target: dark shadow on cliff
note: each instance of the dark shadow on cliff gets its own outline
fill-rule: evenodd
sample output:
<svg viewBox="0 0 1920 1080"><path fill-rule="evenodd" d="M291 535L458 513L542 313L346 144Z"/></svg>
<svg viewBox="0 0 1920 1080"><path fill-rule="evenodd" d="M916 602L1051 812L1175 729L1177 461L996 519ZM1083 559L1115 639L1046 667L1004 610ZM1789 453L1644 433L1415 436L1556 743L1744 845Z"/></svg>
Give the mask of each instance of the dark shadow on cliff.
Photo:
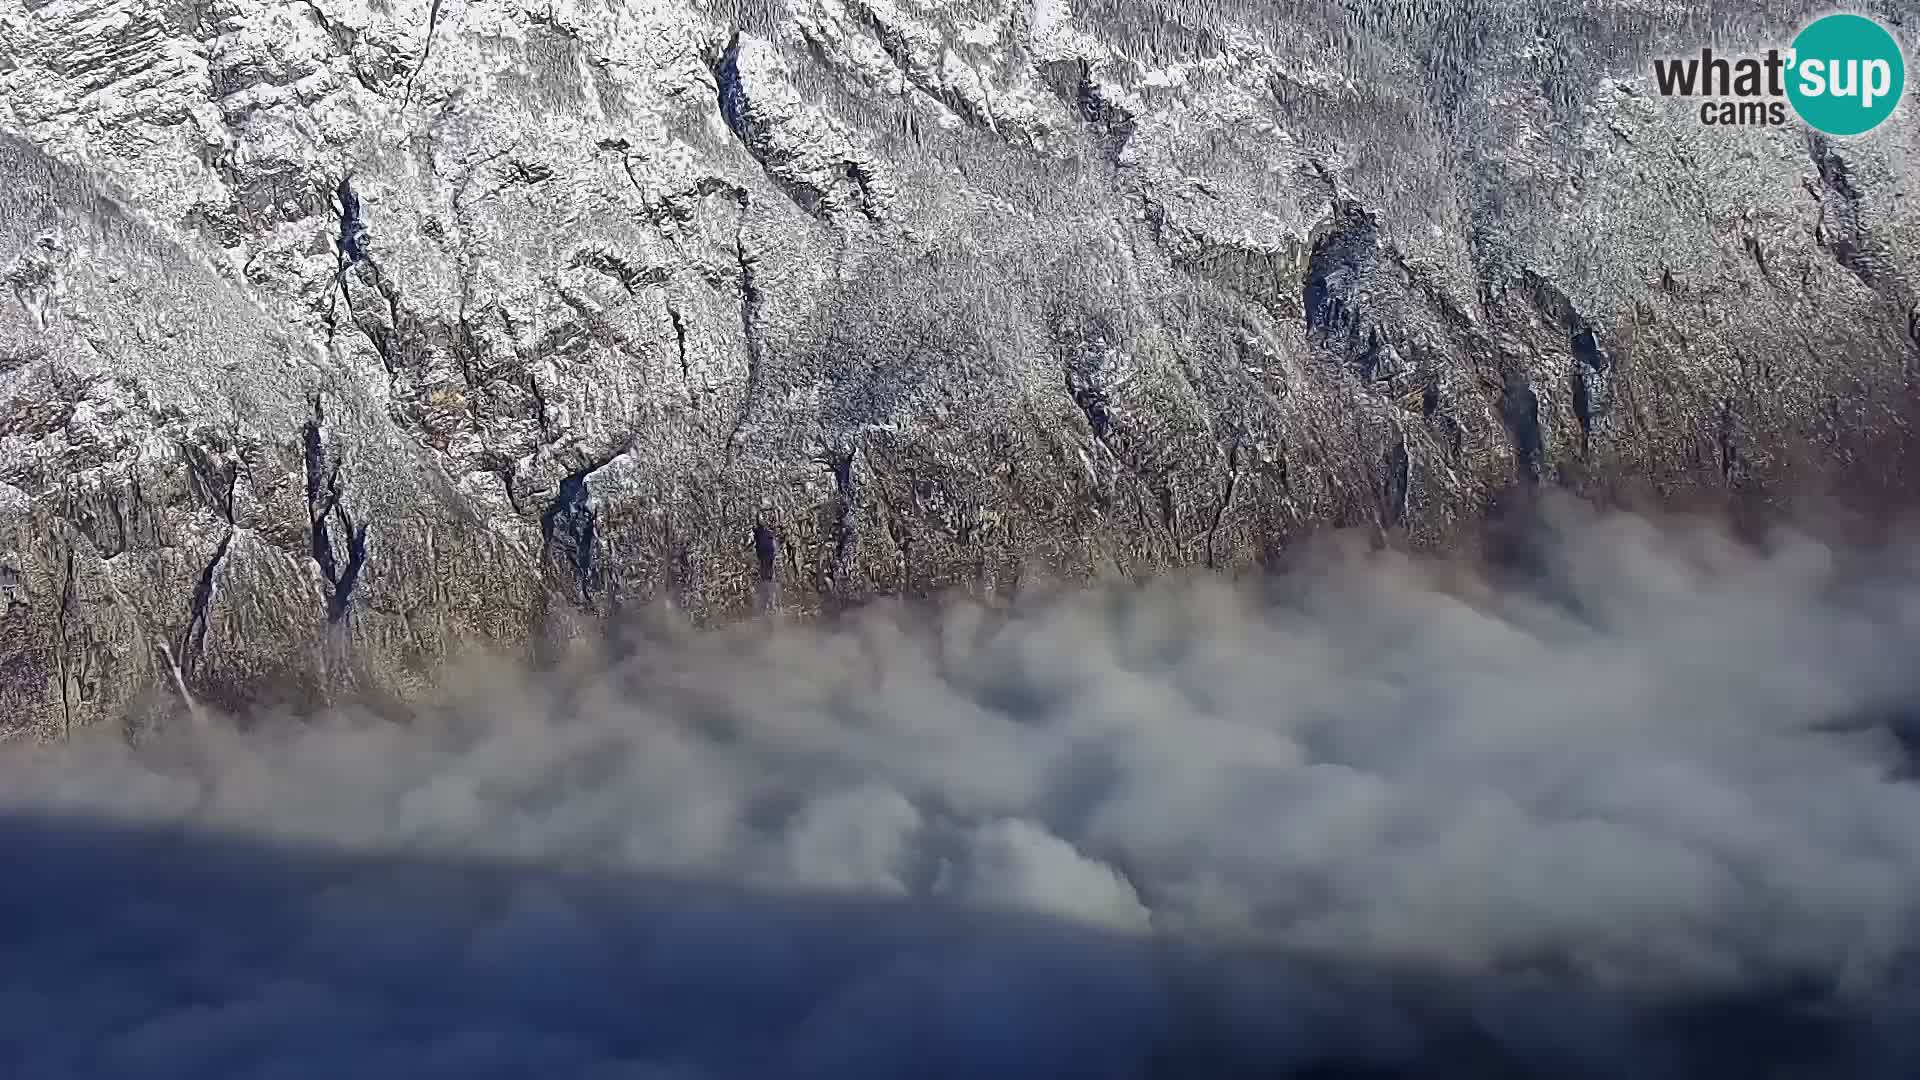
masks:
<svg viewBox="0 0 1920 1080"><path fill-rule="evenodd" d="M1907 992L1854 993L1846 1005L1777 987L1697 997L1612 994L1566 972L1466 978L1372 968L1339 956L1312 960L1103 932L1050 919L866 895L760 891L729 884L506 861L350 854L169 827L130 827L76 818L11 815L0 819L0 1070L15 1080L128 1077L1225 1077L1910 1076L1920 1057L1901 1027L1913 1016Z"/></svg>

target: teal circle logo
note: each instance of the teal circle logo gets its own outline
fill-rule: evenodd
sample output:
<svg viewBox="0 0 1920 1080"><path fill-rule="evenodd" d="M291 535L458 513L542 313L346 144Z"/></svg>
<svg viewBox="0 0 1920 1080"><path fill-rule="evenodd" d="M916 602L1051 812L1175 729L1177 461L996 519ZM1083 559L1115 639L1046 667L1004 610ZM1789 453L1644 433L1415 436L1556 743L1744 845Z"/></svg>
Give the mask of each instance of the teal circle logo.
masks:
<svg viewBox="0 0 1920 1080"><path fill-rule="evenodd" d="M1814 20L1794 40L1787 91L1794 109L1807 124L1822 132L1837 136L1852 136L1870 131L1887 119L1897 107L1905 88L1905 60L1900 45L1888 29L1870 18L1852 14L1833 14Z"/></svg>

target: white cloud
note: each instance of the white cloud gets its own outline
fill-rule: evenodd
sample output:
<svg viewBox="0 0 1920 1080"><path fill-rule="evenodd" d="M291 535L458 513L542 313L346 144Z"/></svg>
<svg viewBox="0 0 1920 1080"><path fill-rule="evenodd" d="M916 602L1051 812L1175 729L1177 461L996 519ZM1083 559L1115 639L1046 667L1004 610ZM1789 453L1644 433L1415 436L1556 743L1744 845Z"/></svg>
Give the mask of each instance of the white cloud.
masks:
<svg viewBox="0 0 1920 1080"><path fill-rule="evenodd" d="M1920 938L1920 804L1899 739L1870 722L1920 705L1920 548L1848 552L1794 537L1755 551L1693 527L1568 512L1545 537L1546 578L1505 584L1389 554L1327 553L1280 582L1177 577L992 611L960 606L925 615L883 605L843 624L655 634L626 658L589 673L476 672L402 725L351 714L176 728L134 749L105 736L0 756L10 892L0 896L0 1047L27 1063L15 1075L458 1075L497 1054L502 1074L887 1076L942 1060L958 1075L1267 1075L1317 1054L1419 1056L1445 1016L1547 1071L1687 1071L1675 1029L1647 1027L1629 1005L1684 993L1820 988L1850 1028L1844 1052L1909 1064L1894 988ZM85 843L30 842L72 829ZM253 845L238 868L221 845Z"/></svg>

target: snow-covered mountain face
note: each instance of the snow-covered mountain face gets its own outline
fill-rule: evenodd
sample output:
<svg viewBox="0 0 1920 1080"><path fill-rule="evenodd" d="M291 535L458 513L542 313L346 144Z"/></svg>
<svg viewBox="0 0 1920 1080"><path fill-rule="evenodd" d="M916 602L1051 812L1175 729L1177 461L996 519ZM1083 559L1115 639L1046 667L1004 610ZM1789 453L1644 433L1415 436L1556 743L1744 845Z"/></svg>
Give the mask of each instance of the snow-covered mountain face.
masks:
<svg viewBox="0 0 1920 1080"><path fill-rule="evenodd" d="M1317 525L1373 526L1427 547L1455 545L1506 487L1562 483L1593 495L1713 500L1898 489L1906 475L1909 369L1920 356L1920 104L1863 138L1830 141L1801 126L1716 128L1653 87L1652 56L1783 42L1816 5L1466 0L1444 4L1093 0L637 0L633 2L0 0L0 674L0 730L40 736L136 711L147 694L235 700L269 688L304 699L347 687L401 695L463 646L526 642L656 599L706 620L767 606L807 613L863 597L1187 565L1250 566ZM1868 11L1911 34L1891 3Z"/></svg>

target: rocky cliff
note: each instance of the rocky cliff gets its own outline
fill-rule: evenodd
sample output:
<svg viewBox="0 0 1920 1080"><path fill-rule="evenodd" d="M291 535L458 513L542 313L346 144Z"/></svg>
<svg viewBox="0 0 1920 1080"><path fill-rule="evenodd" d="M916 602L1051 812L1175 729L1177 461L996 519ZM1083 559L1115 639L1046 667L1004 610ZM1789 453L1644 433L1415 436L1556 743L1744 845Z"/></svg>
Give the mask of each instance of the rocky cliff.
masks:
<svg viewBox="0 0 1920 1080"><path fill-rule="evenodd" d="M0 639L0 732L37 737L138 712L147 701L409 692L461 647L548 641L623 608L663 600L702 620L772 607L804 615L878 593L1003 592L1032 577L1258 565L1316 526L1368 526L1414 546L1458 543L1504 490L1558 484L1604 498L1788 500L1838 489L1884 494L1904 484L1920 325L1920 103L1866 137L1830 141L1801 126L1717 129L1654 90L1649 59L1663 51L1785 43L1815 5L1647 0L1344 0L1338 5L1198 0L0 0Z"/></svg>

